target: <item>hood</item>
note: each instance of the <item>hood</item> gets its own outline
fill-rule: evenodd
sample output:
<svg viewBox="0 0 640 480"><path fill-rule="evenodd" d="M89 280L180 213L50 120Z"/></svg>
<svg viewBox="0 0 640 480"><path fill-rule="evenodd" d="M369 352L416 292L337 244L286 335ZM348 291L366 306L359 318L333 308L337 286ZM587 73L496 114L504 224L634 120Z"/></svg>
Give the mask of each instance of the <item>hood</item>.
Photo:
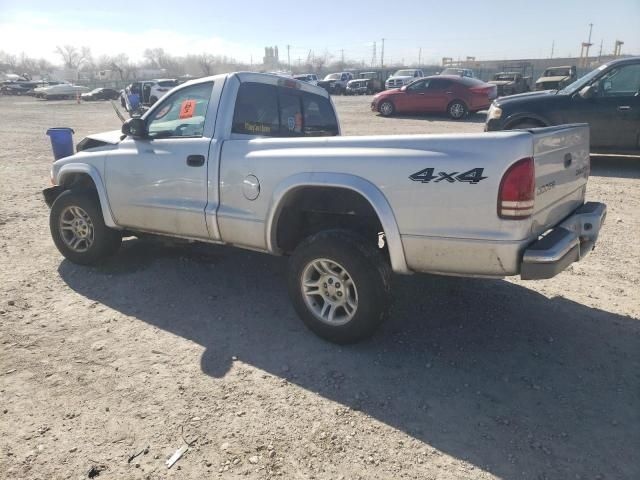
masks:
<svg viewBox="0 0 640 480"><path fill-rule="evenodd" d="M504 107L516 106L517 105L529 103L544 102L550 99L558 100L559 97L566 97L566 95L557 95L555 90L546 90L542 91L535 91L507 96L498 98L496 101L499 106Z"/></svg>
<svg viewBox="0 0 640 480"><path fill-rule="evenodd" d="M101 147L110 147L111 149L121 141L122 134L121 131L116 130L90 135L84 138L77 144L76 149L78 153L83 151Z"/></svg>
<svg viewBox="0 0 640 480"><path fill-rule="evenodd" d="M516 83L512 80L492 80L488 82L487 83L498 86L510 85Z"/></svg>
<svg viewBox="0 0 640 480"><path fill-rule="evenodd" d="M536 83L553 82L560 82L565 80L569 78L568 76L554 76L552 77L542 77L537 80Z"/></svg>
<svg viewBox="0 0 640 480"><path fill-rule="evenodd" d="M112 130L109 132L95 133L92 135L87 135L87 139L88 138L113 145L120 143L120 137L122 136L122 132L119 130Z"/></svg>
<svg viewBox="0 0 640 480"><path fill-rule="evenodd" d="M120 130L115 130L111 131L105 132L89 135L86 138L107 144L117 144L121 141L122 133Z"/></svg>

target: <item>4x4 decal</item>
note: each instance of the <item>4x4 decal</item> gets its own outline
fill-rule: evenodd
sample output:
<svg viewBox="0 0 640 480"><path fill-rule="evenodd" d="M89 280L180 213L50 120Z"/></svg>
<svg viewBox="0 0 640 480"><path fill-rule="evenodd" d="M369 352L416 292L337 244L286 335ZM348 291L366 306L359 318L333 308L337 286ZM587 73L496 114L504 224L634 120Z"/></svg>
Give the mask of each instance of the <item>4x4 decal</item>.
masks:
<svg viewBox="0 0 640 480"><path fill-rule="evenodd" d="M488 177L482 175L484 168L475 168L462 173L456 172L449 173L443 172L438 172L438 176L434 174L435 168L426 168L409 176L409 179L423 183L431 183L429 182L437 183L443 181L450 183L459 182L475 184Z"/></svg>

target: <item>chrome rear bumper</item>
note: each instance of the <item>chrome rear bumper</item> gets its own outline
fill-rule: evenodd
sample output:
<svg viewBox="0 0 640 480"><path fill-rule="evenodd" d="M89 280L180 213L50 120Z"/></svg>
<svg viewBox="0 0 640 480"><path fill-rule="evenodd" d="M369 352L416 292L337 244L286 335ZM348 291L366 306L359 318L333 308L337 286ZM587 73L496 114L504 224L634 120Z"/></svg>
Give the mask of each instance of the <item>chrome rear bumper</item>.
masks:
<svg viewBox="0 0 640 480"><path fill-rule="evenodd" d="M526 280L535 279L546 279L555 276L566 268L572 263L581 260L594 248L600 229L606 218L607 208L604 203L588 202L583 205L559 225L548 232L527 248L524 252L520 270L521 278Z"/></svg>

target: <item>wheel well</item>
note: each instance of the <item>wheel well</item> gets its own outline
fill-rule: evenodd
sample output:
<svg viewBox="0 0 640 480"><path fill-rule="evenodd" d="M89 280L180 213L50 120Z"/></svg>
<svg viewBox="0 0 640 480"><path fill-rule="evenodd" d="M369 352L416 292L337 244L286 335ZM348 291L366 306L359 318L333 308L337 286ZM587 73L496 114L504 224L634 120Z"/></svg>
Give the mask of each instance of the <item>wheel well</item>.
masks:
<svg viewBox="0 0 640 480"><path fill-rule="evenodd" d="M85 173L72 173L65 176L61 184L64 189L79 188L96 191L97 189L95 184L91 176Z"/></svg>
<svg viewBox="0 0 640 480"><path fill-rule="evenodd" d="M519 118L511 122L506 126L505 125L505 129L512 129L516 128L520 125L525 123L529 123L534 124L538 126L543 127L547 126L544 122L535 118L529 117L522 117L524 118Z"/></svg>
<svg viewBox="0 0 640 480"><path fill-rule="evenodd" d="M276 233L276 246L285 253L291 253L303 239L321 231L332 229L343 229L355 232L366 239L377 243L379 234L383 229L377 214L368 200L359 193L346 188L336 187L304 187L289 193L283 202L275 229ZM383 248L387 256L387 246Z"/></svg>

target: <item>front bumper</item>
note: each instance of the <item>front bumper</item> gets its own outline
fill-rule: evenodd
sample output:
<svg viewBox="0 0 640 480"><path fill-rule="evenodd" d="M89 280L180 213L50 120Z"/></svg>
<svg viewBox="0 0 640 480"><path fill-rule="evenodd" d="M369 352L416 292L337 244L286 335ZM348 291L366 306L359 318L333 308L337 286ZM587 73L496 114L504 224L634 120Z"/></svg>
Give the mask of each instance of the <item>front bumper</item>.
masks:
<svg viewBox="0 0 640 480"><path fill-rule="evenodd" d="M64 192L64 188L58 185L56 185L51 187L43 189L42 193L46 204L50 209L54 202L61 193Z"/></svg>
<svg viewBox="0 0 640 480"><path fill-rule="evenodd" d="M587 255L594 247L602 225L606 219L607 208L604 203L588 202L576 210L571 216L528 247L524 252L520 270L520 275L523 280L544 279L551 278L567 268L571 263L579 261Z"/></svg>
<svg viewBox="0 0 640 480"><path fill-rule="evenodd" d="M484 131L486 132L495 131L500 131L504 130L504 124L501 118L499 119L489 119L485 121Z"/></svg>

